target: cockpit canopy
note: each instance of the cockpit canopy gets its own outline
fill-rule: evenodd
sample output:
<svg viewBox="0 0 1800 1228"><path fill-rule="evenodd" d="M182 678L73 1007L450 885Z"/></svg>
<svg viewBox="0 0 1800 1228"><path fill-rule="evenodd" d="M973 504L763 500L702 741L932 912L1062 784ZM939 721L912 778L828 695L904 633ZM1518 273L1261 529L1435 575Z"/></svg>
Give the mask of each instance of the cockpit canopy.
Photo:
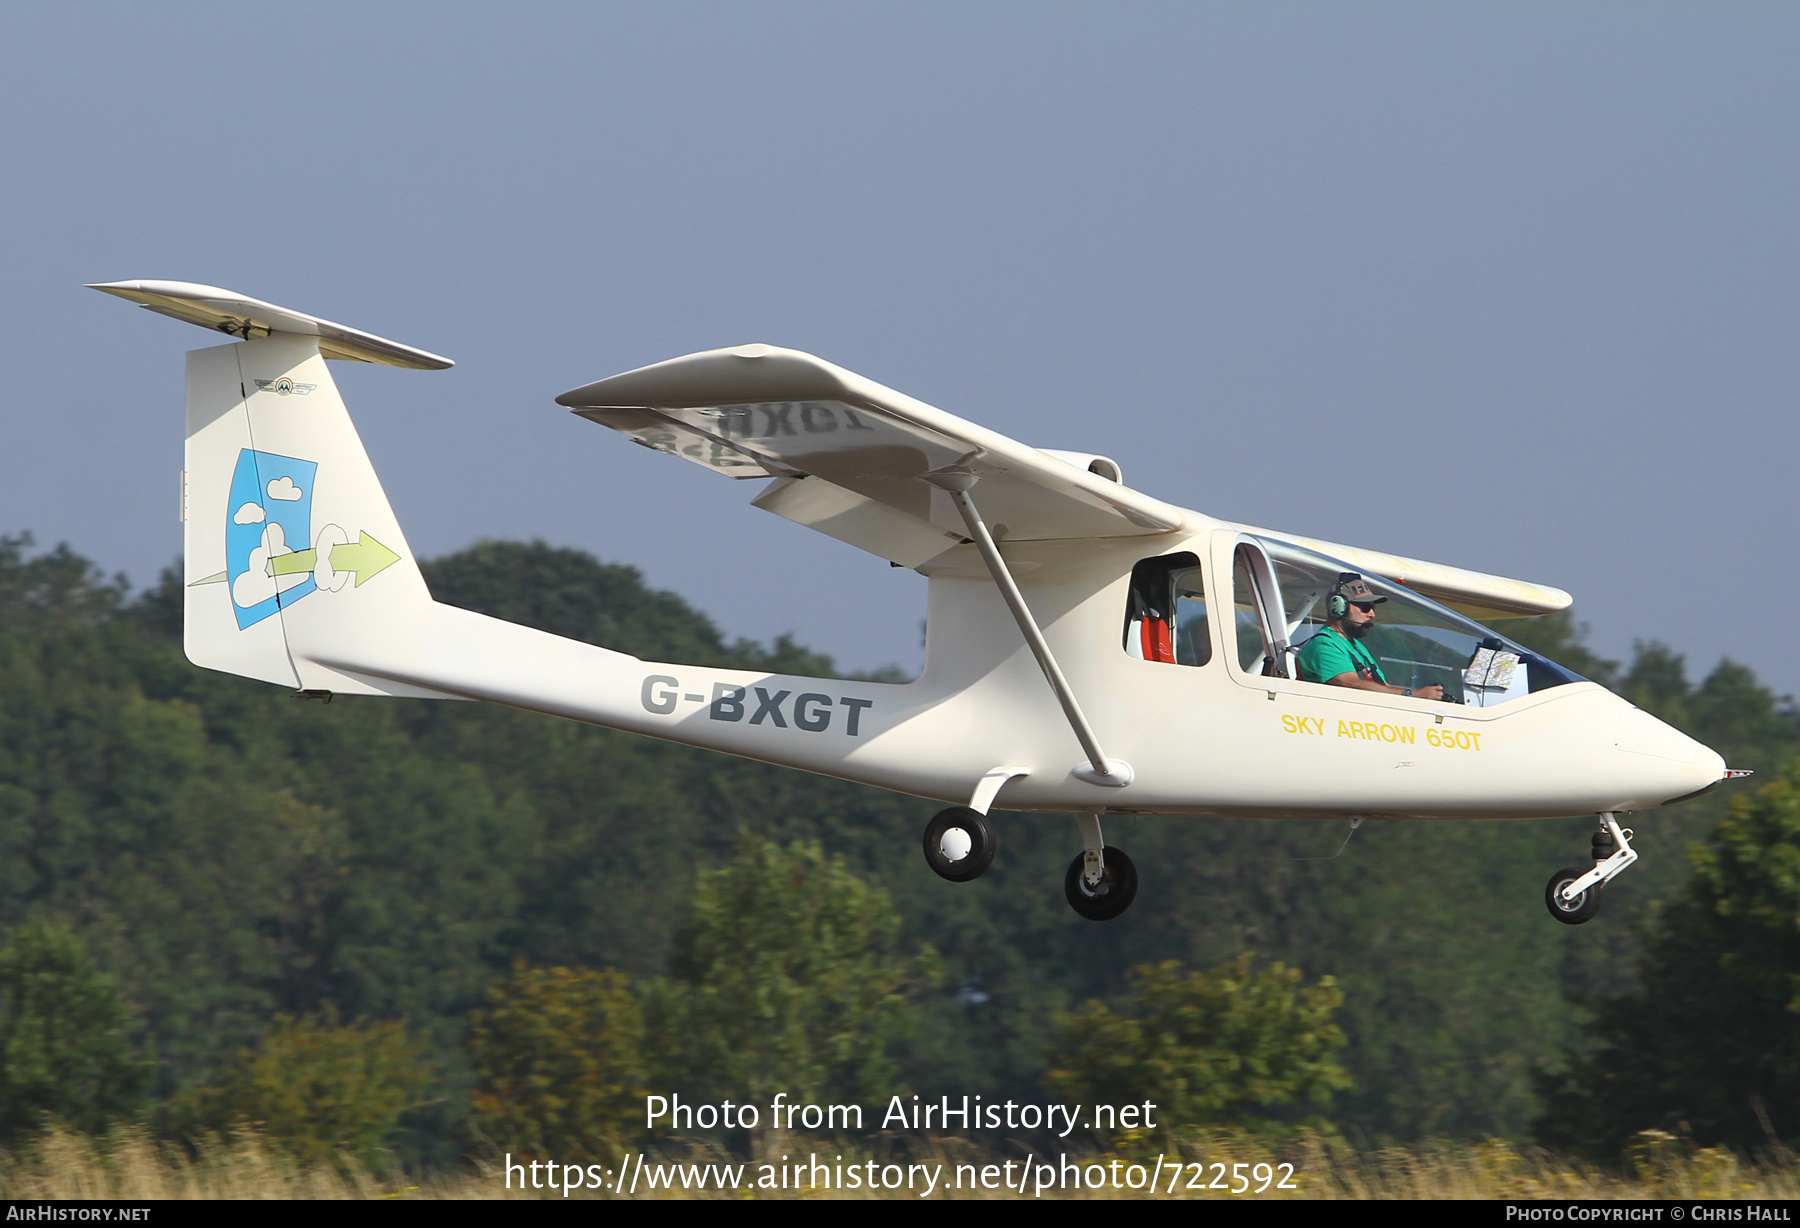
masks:
<svg viewBox="0 0 1800 1228"><path fill-rule="evenodd" d="M1461 614L1378 575L1360 573L1371 589L1388 600L1378 606L1376 623L1363 640L1390 685L1413 689L1442 685L1449 700L1470 706L1489 707L1583 678ZM1231 583L1231 619L1224 643L1240 670L1256 675L1300 678L1296 660L1300 648L1326 624L1328 599L1342 574L1358 570L1348 563L1275 539L1243 534L1234 549ZM1208 606L1218 611L1221 603L1207 601L1200 558L1184 552L1144 560L1134 569L1126 628L1126 652L1143 659L1204 666L1212 656Z"/></svg>
<svg viewBox="0 0 1800 1228"><path fill-rule="evenodd" d="M1540 690L1582 680L1579 676L1449 608L1378 576L1363 575L1371 590L1389 600L1377 606L1377 621L1363 641L1391 685L1415 689L1441 684L1449 697L1465 705L1491 707ZM1234 551L1234 616L1239 664L1246 670L1273 670L1276 657L1286 677L1299 677L1293 662L1301 646L1324 627L1328 597L1342 574L1357 570L1348 564L1276 539L1252 538ZM1270 577L1257 575L1255 547L1260 547L1272 568L1275 594L1258 594ZM1279 625L1264 629L1258 614L1258 604L1280 613Z"/></svg>

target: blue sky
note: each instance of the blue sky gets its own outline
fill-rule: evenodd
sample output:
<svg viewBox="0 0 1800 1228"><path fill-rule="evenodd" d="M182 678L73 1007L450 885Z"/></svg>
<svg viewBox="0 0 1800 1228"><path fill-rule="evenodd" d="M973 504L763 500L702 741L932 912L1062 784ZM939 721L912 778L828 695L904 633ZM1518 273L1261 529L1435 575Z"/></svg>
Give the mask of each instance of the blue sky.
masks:
<svg viewBox="0 0 1800 1228"><path fill-rule="evenodd" d="M0 314L0 529L72 546L143 584L177 554L182 354L207 336L79 287L97 279L170 278L218 284L456 358L446 374L336 364L336 374L415 549L440 554L482 538L542 538L636 565L743 635L795 634L853 667L917 663L924 580L746 506L753 489L648 453L559 409L553 396L595 378L698 349L757 340L798 347L1036 445L1107 453L1141 490L1229 518L1566 587L1603 652L1660 637L1704 670L1729 653L1784 691L1800 691L1794 550L1800 8L1774 5L1028 4L8 5L0 9Z"/></svg>

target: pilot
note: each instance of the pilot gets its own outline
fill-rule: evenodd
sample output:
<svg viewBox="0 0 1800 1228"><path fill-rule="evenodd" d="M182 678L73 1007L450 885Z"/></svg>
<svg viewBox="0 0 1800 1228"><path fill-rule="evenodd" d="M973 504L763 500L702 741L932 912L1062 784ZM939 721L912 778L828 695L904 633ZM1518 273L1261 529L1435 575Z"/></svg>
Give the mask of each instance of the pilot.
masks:
<svg viewBox="0 0 1800 1228"><path fill-rule="evenodd" d="M1361 642L1376 622L1375 607L1389 599L1375 593L1358 573L1341 573L1327 601L1327 624L1300 648L1298 662L1302 679L1337 686L1433 700L1444 699L1443 687L1434 685L1413 689L1389 685L1372 652Z"/></svg>

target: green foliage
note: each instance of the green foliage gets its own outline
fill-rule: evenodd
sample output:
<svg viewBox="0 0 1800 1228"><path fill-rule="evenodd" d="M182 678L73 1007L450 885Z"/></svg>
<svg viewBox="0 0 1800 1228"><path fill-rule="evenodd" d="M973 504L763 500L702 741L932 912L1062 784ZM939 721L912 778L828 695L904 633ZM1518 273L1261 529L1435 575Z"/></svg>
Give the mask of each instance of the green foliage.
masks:
<svg viewBox="0 0 1800 1228"><path fill-rule="evenodd" d="M655 1001L656 1032L671 1041L663 1059L683 1083L765 1104L778 1091L796 1100L823 1103L827 1097L878 1098L899 1090L893 1046L912 1021L906 993L933 965L929 948L915 962L894 953L900 924L886 892L863 881L814 843L779 844L746 834L730 862L699 874L672 961L674 976Z"/></svg>
<svg viewBox="0 0 1800 1228"><path fill-rule="evenodd" d="M1800 1146L1800 758L1752 797L1739 798L1705 845L1692 849L1694 873L1684 893L1661 913L1640 965L1641 988L1598 1002L1588 1031L1594 1043L1571 1054L1567 1072L1546 1082L1546 1110L1539 1137L1565 1148L1615 1158L1637 1132L1661 1128L1706 1144L1725 1144L1746 1151L1773 1145Z"/></svg>
<svg viewBox="0 0 1800 1228"><path fill-rule="evenodd" d="M63 542L52 551L27 560L26 553L33 544L33 537L27 532L16 537L0 535L0 627L47 626L53 623L91 625L118 613L129 593L129 582L121 575L107 582L89 562L76 554Z"/></svg>
<svg viewBox="0 0 1800 1228"><path fill-rule="evenodd" d="M521 964L488 991L486 1008L474 1014L467 1048L478 1082L471 1099L478 1129L490 1144L534 1157L613 1161L640 1135L646 1083L643 1061L645 1042L642 1014L627 977L621 972L563 968L532 969Z"/></svg>
<svg viewBox="0 0 1800 1228"><path fill-rule="evenodd" d="M45 915L67 920L141 1013L166 1096L212 1071L280 1014L303 1015L337 1002L347 1017L410 1018L442 1072L442 1084L391 1141L413 1161L450 1162L477 1078L464 1045L468 1014L519 958L537 967L615 967L641 984L667 970L698 868L729 859L740 831L784 847L800 842L890 895L902 917L888 951L941 951L946 984L909 993L913 1025L893 1025L883 1052L921 1095L989 1088L1019 1100L1038 1096L1055 1012L1125 992L1128 968L1169 958L1208 968L1247 950L1334 975L1347 997L1334 1018L1348 1038L1337 1058L1357 1083L1332 1099L1334 1119L1376 1144L1427 1136L1520 1138L1539 1109L1533 1080L1576 1036L1577 1011L1563 991L1622 993L1638 942L1630 917L1681 889L1684 848L1722 817L1731 789L1635 819L1643 860L1612 887L1602 921L1572 930L1547 921L1540 901L1545 876L1585 852L1591 819L1481 824L1369 823L1335 862L1292 861L1337 850L1343 825L1145 818L1108 820L1108 838L1133 853L1143 879L1138 905L1105 927L1072 916L1057 887L1077 843L1066 818L996 814L1003 854L981 881L950 886L929 873L918 855L918 833L936 805L871 788L491 705L340 698L328 707L188 665L180 651L181 577L174 571L135 602L66 547L32 556L21 538L0 549L0 928ZM654 658L828 674L829 663L793 644L728 644L713 623L675 595L650 591L634 571L540 544L486 543L425 565L438 598ZM1741 765L1767 771L1800 749L1791 712L1729 661L1692 685L1678 656L1644 645L1629 670L1592 656L1568 615L1503 628L1587 676L1612 681ZM684 992L671 980L652 1006Z"/></svg>
<svg viewBox="0 0 1800 1228"><path fill-rule="evenodd" d="M330 1008L315 1016L276 1015L255 1049L245 1049L210 1083L189 1088L175 1101L174 1114L182 1133L223 1135L248 1126L305 1164L337 1164L347 1157L367 1167L380 1167L382 1144L393 1134L402 1115L419 1104L432 1080L432 1070L420 1053L420 1044L399 1021L357 1021L344 1025Z"/></svg>
<svg viewBox="0 0 1800 1228"><path fill-rule="evenodd" d="M1345 997L1329 975L1306 987L1299 971L1277 962L1260 968L1248 953L1231 963L1205 971L1186 971L1174 960L1133 969L1133 1000L1127 1012L1093 1000L1075 1014L1061 1016L1046 1083L1079 1103L1156 1103L1159 1127L1241 1127L1258 1125L1259 1111L1294 1101L1321 1101L1352 1083L1335 1056L1346 1039L1332 1018Z"/></svg>
<svg viewBox="0 0 1800 1228"><path fill-rule="evenodd" d="M415 1019L446 1076L445 1100L409 1117L408 1157L447 1163L473 1078L461 1051L466 1015L514 959L655 975L665 968L671 932L697 863L728 853L739 825L788 839L819 834L821 814L834 815L835 849L864 863L924 820L918 804L874 790L489 705L338 700L328 707L294 700L278 688L195 669L181 658L179 577L172 571L140 602L75 598L105 585L66 550L27 560L17 542L0 562L0 927L41 912L67 917L143 1011L168 1095L256 1038L273 1014L315 1012L334 1001L350 1016ZM718 640L708 621L666 594L649 604L674 656ZM634 610L633 575L622 568L621 589L605 599ZM616 890L618 865L632 866L634 891ZM747 651L739 663L780 657L779 647ZM471 586L482 567L452 555ZM500 549L472 553L498 566Z"/></svg>
<svg viewBox="0 0 1800 1228"><path fill-rule="evenodd" d="M742 638L728 649L714 624L673 593L647 589L636 567L604 564L582 551L552 547L540 540L527 544L485 541L455 555L426 563L422 568L436 600L650 660L767 670L805 676L834 676L831 658L807 651L784 634L768 649Z"/></svg>
<svg viewBox="0 0 1800 1228"><path fill-rule="evenodd" d="M647 589L636 567L603 564L583 551L552 547L540 540L528 544L484 541L456 554L426 563L423 570L434 597L439 601L644 658L712 665L735 664L713 623L695 613L675 594Z"/></svg>
<svg viewBox="0 0 1800 1228"><path fill-rule="evenodd" d="M95 1134L112 1121L133 1118L144 1110L153 1065L135 1058L128 1032L133 1019L113 980L98 970L78 937L63 927L31 920L13 929L0 953L0 1139L10 1143L50 1122Z"/></svg>

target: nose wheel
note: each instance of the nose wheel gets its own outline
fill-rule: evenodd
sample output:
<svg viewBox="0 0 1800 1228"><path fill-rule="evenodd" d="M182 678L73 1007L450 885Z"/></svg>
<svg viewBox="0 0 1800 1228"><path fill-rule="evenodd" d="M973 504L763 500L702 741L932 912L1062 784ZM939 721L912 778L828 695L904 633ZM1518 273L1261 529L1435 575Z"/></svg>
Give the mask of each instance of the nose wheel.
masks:
<svg viewBox="0 0 1800 1228"><path fill-rule="evenodd" d="M1565 895L1565 889L1585 876L1589 871L1576 868L1558 870L1551 878L1546 888L1546 904L1552 916L1563 924L1574 925L1583 924L1597 915L1601 905L1601 884L1593 884L1570 897Z"/></svg>
<svg viewBox="0 0 1800 1228"><path fill-rule="evenodd" d="M1592 869L1571 868L1560 870L1553 875L1546 887L1545 897L1548 910L1557 921L1570 925L1579 925L1591 920L1600 910L1603 887L1637 859L1638 855L1630 846L1631 830L1619 827L1614 813L1599 814L1600 827L1591 840Z"/></svg>

